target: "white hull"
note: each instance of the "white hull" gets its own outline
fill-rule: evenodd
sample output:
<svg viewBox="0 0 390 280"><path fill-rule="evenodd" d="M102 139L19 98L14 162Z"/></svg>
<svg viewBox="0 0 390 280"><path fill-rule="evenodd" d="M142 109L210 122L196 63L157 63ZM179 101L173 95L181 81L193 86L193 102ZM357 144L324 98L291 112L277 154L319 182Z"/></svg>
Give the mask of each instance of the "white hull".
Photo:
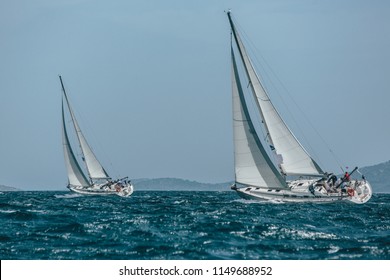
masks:
<svg viewBox="0 0 390 280"><path fill-rule="evenodd" d="M130 196L133 192L133 187L131 183L127 183L126 185L122 186L120 186L116 184L109 186L103 184L101 185L94 185L87 187L78 186L70 185L68 187L71 191L82 194L91 195L117 195L122 197L126 197Z"/></svg>
<svg viewBox="0 0 390 280"><path fill-rule="evenodd" d="M295 180L297 181L288 182L289 189L277 190L263 188L251 186L241 187L243 188L232 187L238 194L240 196L246 199L251 199L267 201L296 202L335 202L346 201L359 204L362 204L368 201L372 195L372 191L371 187L367 181L354 181L348 182L343 191L339 188L332 191L327 191L321 184L316 184L316 180Z"/></svg>

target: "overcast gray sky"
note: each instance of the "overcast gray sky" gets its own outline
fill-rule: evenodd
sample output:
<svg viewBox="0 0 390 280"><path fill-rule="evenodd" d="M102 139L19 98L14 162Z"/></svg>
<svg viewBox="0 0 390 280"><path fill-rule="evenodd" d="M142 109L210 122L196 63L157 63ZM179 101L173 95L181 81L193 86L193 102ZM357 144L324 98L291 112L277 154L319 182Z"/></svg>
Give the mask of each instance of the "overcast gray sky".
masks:
<svg viewBox="0 0 390 280"><path fill-rule="evenodd" d="M158 1L34 0L1 0L0 5L0 184L29 189L64 190L67 183L61 139L61 91L58 75L62 75L70 99L85 135L111 176L127 176L134 178L176 177L204 182L224 182L233 180L233 159L230 66L230 29L224 10L231 8L238 25L259 59L264 58L277 78L274 87L272 82L267 86L281 114L286 118L296 135L326 171L340 172L339 166L368 166L389 160L390 78L390 2L375 0L346 0L316 1L310 0L240 1L183 1L175 0ZM293 107L294 103L299 104L300 110ZM290 113L294 116L295 122L291 122Z"/></svg>

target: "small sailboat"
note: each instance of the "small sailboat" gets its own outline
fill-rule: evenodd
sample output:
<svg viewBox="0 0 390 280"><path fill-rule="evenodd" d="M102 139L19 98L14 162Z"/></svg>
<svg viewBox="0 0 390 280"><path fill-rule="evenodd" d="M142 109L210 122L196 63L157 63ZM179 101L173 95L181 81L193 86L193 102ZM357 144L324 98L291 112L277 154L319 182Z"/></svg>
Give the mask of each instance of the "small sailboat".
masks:
<svg viewBox="0 0 390 280"><path fill-rule="evenodd" d="M227 14L232 33L231 46L232 70L233 127L234 137L235 182L231 188L237 192L241 197L249 199L270 200L289 202L328 202L347 201L360 204L367 202L372 197L372 188L363 175L361 180L351 179L350 175L359 169L356 168L342 178L338 178L334 175L324 172L316 162L303 147L284 121L274 106L268 94L264 88L233 22L230 10ZM255 102L266 137L259 137L253 121L246 100L252 95ZM250 90L249 97L244 97L244 90L247 86Z"/></svg>
<svg viewBox="0 0 390 280"><path fill-rule="evenodd" d="M82 194L97 195L116 195L124 197L130 196L133 192L133 185L127 177L115 180L112 180L98 160L86 140L79 126L69 102L61 76L59 76L63 92L62 105L62 119L63 129L62 138L64 151L64 155L68 178L68 187L71 191ZM82 156L82 160L84 163L89 176L87 177L82 169L70 144L65 118L65 103L66 103L75 132L77 140L79 144Z"/></svg>

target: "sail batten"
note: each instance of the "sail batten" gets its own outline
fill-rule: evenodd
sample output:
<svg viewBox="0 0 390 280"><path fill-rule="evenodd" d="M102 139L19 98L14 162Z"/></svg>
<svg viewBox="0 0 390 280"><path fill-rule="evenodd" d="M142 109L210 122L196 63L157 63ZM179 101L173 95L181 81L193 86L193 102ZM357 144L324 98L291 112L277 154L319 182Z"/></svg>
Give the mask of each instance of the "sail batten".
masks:
<svg viewBox="0 0 390 280"><path fill-rule="evenodd" d="M285 174L315 174L319 175L324 173L317 163L313 160L294 135L283 120L272 103L259 78L255 70L232 20L230 13L228 11L228 16L234 39L242 61L249 83L251 89L265 127L269 143L275 148L275 152L281 159L280 165L281 171Z"/></svg>

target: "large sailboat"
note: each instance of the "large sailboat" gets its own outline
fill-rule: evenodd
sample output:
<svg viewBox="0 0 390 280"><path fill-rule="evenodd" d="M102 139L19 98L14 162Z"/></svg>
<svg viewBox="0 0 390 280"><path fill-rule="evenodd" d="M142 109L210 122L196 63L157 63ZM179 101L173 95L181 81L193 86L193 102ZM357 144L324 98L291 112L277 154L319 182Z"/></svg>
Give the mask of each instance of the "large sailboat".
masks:
<svg viewBox="0 0 390 280"><path fill-rule="evenodd" d="M359 172L357 168L339 178L332 174L326 173L322 169L303 147L288 127L274 106L260 79L255 70L233 21L230 10L227 14L231 29L232 36L231 43L233 119L235 174L235 182L231 188L237 192L241 197L249 199L268 200L291 202L330 202L347 201L360 204L367 202L372 197L372 189L369 183L363 176L357 180L351 177L352 173ZM259 114L266 137L260 138L251 116L252 110L248 107L247 98L253 98L255 107ZM250 92L249 97L243 95L247 87Z"/></svg>
<svg viewBox="0 0 390 280"><path fill-rule="evenodd" d="M79 126L69 102L61 76L59 76L63 93L62 102L62 117L63 131L62 136L64 155L68 178L68 187L71 191L82 194L97 195L118 195L124 197L130 196L133 192L133 185L127 177L115 180L112 180L98 160L86 140ZM81 167L71 146L66 126L65 113L65 103L66 103L69 113L71 121L73 125L82 156L82 160L88 173L88 178L85 174Z"/></svg>

